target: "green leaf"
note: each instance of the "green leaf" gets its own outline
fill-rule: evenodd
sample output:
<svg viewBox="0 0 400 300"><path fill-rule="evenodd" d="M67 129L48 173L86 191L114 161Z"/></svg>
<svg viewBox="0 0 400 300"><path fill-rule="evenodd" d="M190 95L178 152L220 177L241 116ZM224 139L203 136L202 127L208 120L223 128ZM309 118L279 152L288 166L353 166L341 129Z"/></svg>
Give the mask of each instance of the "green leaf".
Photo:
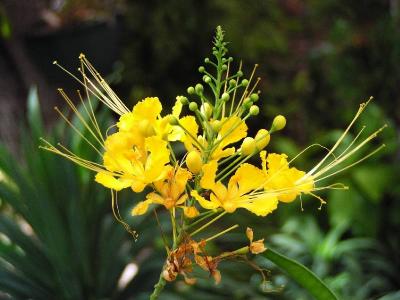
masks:
<svg viewBox="0 0 400 300"><path fill-rule="evenodd" d="M382 199L383 194L392 183L393 171L389 166L381 165L376 165L371 164L367 165L360 166L353 171L353 177L356 182L360 188L368 197L373 203L379 203Z"/></svg>
<svg viewBox="0 0 400 300"><path fill-rule="evenodd" d="M40 137L43 133L44 132L42 118L40 110L40 104L39 102L37 88L34 86L30 88L28 95L27 104L27 108L28 122L31 129L34 137Z"/></svg>
<svg viewBox="0 0 400 300"><path fill-rule="evenodd" d="M267 249L262 255L269 260L285 271L290 277L300 285L305 288L308 292L318 300L336 300L338 299L335 295L322 280L315 275L312 271L303 265L271 249Z"/></svg>

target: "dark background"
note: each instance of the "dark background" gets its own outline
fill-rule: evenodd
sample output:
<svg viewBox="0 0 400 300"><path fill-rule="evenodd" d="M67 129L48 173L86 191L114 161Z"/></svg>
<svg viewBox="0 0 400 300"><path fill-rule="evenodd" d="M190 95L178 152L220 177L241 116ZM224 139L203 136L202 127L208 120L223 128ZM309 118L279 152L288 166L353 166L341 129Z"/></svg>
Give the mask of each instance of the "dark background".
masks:
<svg viewBox="0 0 400 300"><path fill-rule="evenodd" d="M398 144L400 113L400 5L399 0L333 1L299 0L265 1L194 1L42 0L20 1L2 0L0 4L0 139L12 155L0 167L12 170L18 165L28 186L38 193L38 201L46 194L49 202L64 201L51 210L38 210L38 218L58 213L59 241L53 239L54 234L37 233L47 224L36 223L10 200L10 193L0 193L2 216L9 225L0 224L0 230L9 241L1 237L4 269L0 269L0 290L17 297L10 286L22 284L35 300L45 296L66 299L137 299L146 296L157 278L163 260L162 241L153 238L158 229L152 216L131 222L142 228L143 238L134 244L127 234L116 227L118 238L108 237L110 228L97 225L110 223L109 195L88 180L91 175L38 150L37 108L27 107L27 97L39 100L45 128L38 131L45 136L67 136L53 109L55 105L65 107L55 88L62 87L73 92L79 85L51 63L56 60L74 73L79 64L78 56L82 51L107 79L129 108L145 96L157 96L163 101L165 110L190 86L200 81L201 75L196 71L210 52L212 38L216 25L223 26L236 67L241 59L248 75L254 64L259 64L257 75L261 77L261 114L249 124L253 128L268 128L274 115L284 114L288 121L287 128L271 140L270 151L286 152L292 158L309 144L316 143L330 146L351 120L359 104L373 95L375 99L357 123L353 135L365 125L367 133L387 123L387 128L370 150L382 143L387 145L383 151L334 179L352 186L349 191L331 191L321 195L329 203L320 210L318 201L303 198L304 213L298 202L281 206L277 213L263 220L242 212L234 219L244 227L251 224L258 235L266 236L267 244L302 262L323 278L344 299L400 299L400 252L399 155ZM256 262L271 271L265 293L261 293L259 273L250 266L228 261L221 266L223 278L220 286L216 287L205 277L195 287L188 287L179 282L171 284L164 295L165 299L263 299L309 299L305 292L266 262ZM25 270L17 261L23 257L28 260L33 254L21 246L10 226L29 223L38 236L21 232L35 241L49 265ZM126 288L116 289L118 278L127 263L133 260L140 272ZM312 167L324 152L312 151L298 160L297 165L305 169ZM242 238L233 234L227 237L228 242L214 245L215 249L240 242ZM50 179L58 172L71 175L59 186ZM5 171L1 182L23 184ZM114 244L107 254L98 254L100 248L112 240ZM84 223L74 229L70 227L72 215ZM132 195L123 195L127 209L133 205ZM68 190L64 198L55 200L59 188ZM46 272L54 275L54 280L38 280ZM77 200L71 195L69 183L81 197ZM76 230L84 232L82 242L76 239ZM106 123L114 117L101 111ZM33 297L33 290L48 292ZM65 256L61 256L58 247L65 247ZM14 194L24 203L24 194ZM76 142L77 151L86 151ZM37 86L38 98L31 90ZM78 259L76 255L83 252L87 254ZM38 203L33 200L31 210Z"/></svg>

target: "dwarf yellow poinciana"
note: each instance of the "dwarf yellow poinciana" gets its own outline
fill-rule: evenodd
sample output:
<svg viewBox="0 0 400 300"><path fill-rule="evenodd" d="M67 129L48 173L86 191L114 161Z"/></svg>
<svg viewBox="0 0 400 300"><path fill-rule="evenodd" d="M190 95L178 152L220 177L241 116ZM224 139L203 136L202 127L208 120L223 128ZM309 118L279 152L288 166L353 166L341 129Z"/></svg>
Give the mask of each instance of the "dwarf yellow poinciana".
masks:
<svg viewBox="0 0 400 300"><path fill-rule="evenodd" d="M132 217L145 214L151 206L164 208L171 216L172 230L172 245L166 245L168 257L162 275L154 293L155 298L166 280L173 280L181 273L188 283L194 283L194 278L189 278L192 263L198 263L201 268L208 268L219 283L220 276L216 265L223 258L243 254L242 248L239 252L234 251L212 258L201 252L205 243L237 227L233 226L198 243L192 238L227 213L234 213L239 209L245 209L263 218L278 208L279 202L292 202L304 193L324 201L315 192L324 189L346 189L342 184L321 185L320 182L348 168L380 150L382 146L356 162L345 165L346 161L373 139L383 128L359 142L361 131L342 153L336 153L347 134L370 100L361 105L353 120L336 143L321 160L309 171L302 171L292 166L294 159L289 160L286 154L267 153L266 149L273 134L285 127L287 121L281 114L274 119L269 130L261 128L254 137L248 135L247 119L260 113L257 104L261 95L256 90L258 80L253 83L255 68L248 79L244 77L240 63L238 71L233 72L233 58L226 57L227 51L222 30L218 27L213 49L214 60L206 58L205 63L208 67L201 66L198 71L203 74L203 80L209 91L200 83L188 88L188 96L178 96L170 114L162 114L162 102L156 97L148 97L138 102L132 110L128 109L84 56L80 56L81 65L80 70L81 78L69 73L85 87L86 102L78 92L83 109L78 109L64 92L59 91L92 137L88 138L57 109L66 122L102 157L100 163L90 161L76 155L60 144L55 146L44 140L42 148L63 156L80 165L96 172L95 180L113 192L113 210L118 220L128 227L119 214L114 210L115 192L129 188L134 192L146 191L147 195L142 201L132 204ZM102 102L118 115L118 120L113 127L114 133L106 134L100 130L90 99L96 99ZM252 245L243 249L256 253L264 252L263 239L253 243L253 233L250 228L246 231ZM174 144L183 144L184 153L174 152ZM194 256L194 262L186 256ZM249 163L252 157L254 163Z"/></svg>

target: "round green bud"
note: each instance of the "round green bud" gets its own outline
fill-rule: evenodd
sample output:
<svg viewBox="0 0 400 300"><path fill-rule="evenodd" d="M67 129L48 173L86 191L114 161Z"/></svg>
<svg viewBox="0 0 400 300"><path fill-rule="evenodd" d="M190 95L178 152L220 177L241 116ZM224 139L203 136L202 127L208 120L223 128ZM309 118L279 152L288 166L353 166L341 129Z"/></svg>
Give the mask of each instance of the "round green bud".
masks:
<svg viewBox="0 0 400 300"><path fill-rule="evenodd" d="M252 105L249 110L249 113L254 116L258 115L259 113L259 107L255 105Z"/></svg>
<svg viewBox="0 0 400 300"><path fill-rule="evenodd" d="M172 126L178 125L178 120L175 116L171 116L170 115L169 120L170 125L174 125Z"/></svg>
<svg viewBox="0 0 400 300"><path fill-rule="evenodd" d="M223 71L227 70L227 65L223 64L225 65L222 65L222 69Z"/></svg>
<svg viewBox="0 0 400 300"><path fill-rule="evenodd" d="M243 155L247 156L253 154L256 150L256 144L255 140L251 137L246 137L243 141L241 147L241 151Z"/></svg>
<svg viewBox="0 0 400 300"><path fill-rule="evenodd" d="M246 79L243 79L241 83L242 85L242 86L246 87L249 83L250 82Z"/></svg>
<svg viewBox="0 0 400 300"><path fill-rule="evenodd" d="M222 101L226 102L230 99L230 95L229 94L225 92L225 93L222 94L221 99Z"/></svg>
<svg viewBox="0 0 400 300"><path fill-rule="evenodd" d="M217 56L218 55L218 51L214 51L212 52L214 56Z"/></svg>
<svg viewBox="0 0 400 300"><path fill-rule="evenodd" d="M210 59L209 58L205 58L204 61L205 63L209 63L210 61Z"/></svg>
<svg viewBox="0 0 400 300"><path fill-rule="evenodd" d="M286 118L284 116L280 115L279 115L275 117L272 124L272 129L275 130L280 130L284 128L286 124Z"/></svg>
<svg viewBox="0 0 400 300"><path fill-rule="evenodd" d="M224 63L228 60L226 58L222 58L222 62Z"/></svg>
<svg viewBox="0 0 400 300"><path fill-rule="evenodd" d="M200 66L198 69L199 72L202 73L206 70L205 69L204 66Z"/></svg>
<svg viewBox="0 0 400 300"><path fill-rule="evenodd" d="M191 86L187 88L187 93L190 94L194 94L195 90L194 87Z"/></svg>
<svg viewBox="0 0 400 300"><path fill-rule="evenodd" d="M196 83L195 90L197 94L202 94L204 89L202 84L198 83L197 85Z"/></svg>
<svg viewBox="0 0 400 300"><path fill-rule="evenodd" d="M216 47L214 46L213 45L212 50L216 50Z"/></svg>
<svg viewBox="0 0 400 300"><path fill-rule="evenodd" d="M228 60L230 62L234 61L233 60L233 57L229 57Z"/></svg>
<svg viewBox="0 0 400 300"><path fill-rule="evenodd" d="M194 111L198 110L198 106L196 102L190 102L189 107L190 110L193 111Z"/></svg>
<svg viewBox="0 0 400 300"><path fill-rule="evenodd" d="M238 77L242 77L243 76L243 72L242 71L238 71L237 73Z"/></svg>
<svg viewBox="0 0 400 300"><path fill-rule="evenodd" d="M229 86L233 87L234 86L235 86L237 82L235 81L237 80L231 79L229 82Z"/></svg>
<svg viewBox="0 0 400 300"><path fill-rule="evenodd" d="M252 93L250 97L253 102L255 102L259 100L259 95L256 93Z"/></svg>
<svg viewBox="0 0 400 300"><path fill-rule="evenodd" d="M222 124L223 123L219 120L213 120L212 122L211 120L211 125L214 132L216 132L216 133L220 131Z"/></svg>
<svg viewBox="0 0 400 300"><path fill-rule="evenodd" d="M188 100L188 98L184 96L178 96L177 99L178 100L183 104L181 105L185 105L189 103Z"/></svg>
<svg viewBox="0 0 400 300"><path fill-rule="evenodd" d="M244 109L249 109L253 104L253 103L249 97L247 97L244 99L243 106L246 108Z"/></svg>
<svg viewBox="0 0 400 300"><path fill-rule="evenodd" d="M206 83L210 83L211 82L211 78L209 76L205 75L203 78L203 81Z"/></svg>

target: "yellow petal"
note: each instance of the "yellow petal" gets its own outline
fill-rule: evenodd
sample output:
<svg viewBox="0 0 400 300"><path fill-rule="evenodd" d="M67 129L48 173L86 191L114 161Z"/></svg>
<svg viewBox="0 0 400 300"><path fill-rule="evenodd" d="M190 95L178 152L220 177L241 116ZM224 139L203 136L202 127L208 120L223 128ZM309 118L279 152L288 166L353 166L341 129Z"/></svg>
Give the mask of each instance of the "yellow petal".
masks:
<svg viewBox="0 0 400 300"><path fill-rule="evenodd" d="M197 207L192 206L190 207L183 207L183 210L186 217L191 218L197 217L199 215L199 211L195 208Z"/></svg>
<svg viewBox="0 0 400 300"><path fill-rule="evenodd" d="M218 166L218 162L214 160L210 162L204 165L203 165L202 169L203 173L202 177L200 181L200 186L205 189L212 189L215 185L215 181L216 173Z"/></svg>
<svg viewBox="0 0 400 300"><path fill-rule="evenodd" d="M167 170L166 165L169 161L169 157L170 153L167 147L167 142L156 136L146 138L145 143L146 150L150 153L146 159L145 168L145 172L146 182L152 182L156 181L161 180L164 174Z"/></svg>
<svg viewBox="0 0 400 300"><path fill-rule="evenodd" d="M237 183L239 187L239 195L243 195L253 190L258 189L262 189L263 185L265 182L265 177L263 171L258 168L250 164L245 163L240 166L235 173L230 179L229 184Z"/></svg>
<svg viewBox="0 0 400 300"><path fill-rule="evenodd" d="M217 161L221 159L232 155L236 152L234 147L231 147L226 149L222 149L222 147L216 147L218 148L214 150L212 154L212 159Z"/></svg>
<svg viewBox="0 0 400 300"><path fill-rule="evenodd" d="M192 137L196 138L198 133L199 128L195 118L194 116L185 116L179 120L180 124L186 131L190 133L190 135L185 132L182 128L179 128L181 132L180 138L179 140L184 143L186 149L189 151L193 149L193 143L196 143L195 142Z"/></svg>
<svg viewBox="0 0 400 300"><path fill-rule="evenodd" d="M256 240L258 241L251 242L249 249L251 253L255 254L259 254L267 250L267 249L264 244L264 239L260 239L262 240Z"/></svg>
<svg viewBox="0 0 400 300"><path fill-rule="evenodd" d="M134 114L132 113L128 113L121 115L119 119L119 122L117 122L117 126L120 131L130 131L135 125L135 121Z"/></svg>
<svg viewBox="0 0 400 300"><path fill-rule="evenodd" d="M133 111L134 118L137 120L141 120L146 119L150 121L150 122L154 122L162 111L162 107L161 103L157 97L148 97L143 100L139 102L134 106Z"/></svg>
<svg viewBox="0 0 400 300"><path fill-rule="evenodd" d="M106 187L114 190L119 191L130 186L131 182L128 180L121 179L117 179L108 173L106 172L98 172L95 177L95 181L101 184Z"/></svg>
<svg viewBox="0 0 400 300"><path fill-rule="evenodd" d="M134 192L139 193L143 191L147 184L141 180L136 179L138 178L134 178L132 179L131 188Z"/></svg>
<svg viewBox="0 0 400 300"><path fill-rule="evenodd" d="M286 154L277 154L273 153L268 155L267 160L268 165L267 178L264 189L272 193L276 191L278 199L283 202L293 202L299 194L310 192L314 187L314 183L312 177L306 177L306 173L293 167L289 168Z"/></svg>
<svg viewBox="0 0 400 300"><path fill-rule="evenodd" d="M164 198L158 194L153 192L148 194L147 193L146 199L152 203L161 204L165 203L164 202Z"/></svg>
<svg viewBox="0 0 400 300"><path fill-rule="evenodd" d="M183 105L181 101L178 99L177 99L175 103L172 109L172 115L177 118L179 118L180 115L182 110ZM178 97L180 96L176 97L178 98Z"/></svg>
<svg viewBox="0 0 400 300"><path fill-rule="evenodd" d="M250 244L253 240L253 230L251 228L247 227L246 231L246 235L250 242Z"/></svg>
<svg viewBox="0 0 400 300"><path fill-rule="evenodd" d="M243 120L236 116L232 116L227 120L224 123L219 133L219 137L224 139L223 140L220 144L224 146L240 141L242 139L247 136L247 126ZM233 131L231 129L235 128Z"/></svg>
<svg viewBox="0 0 400 300"><path fill-rule="evenodd" d="M262 195L257 198L246 201L240 204L240 207L242 207L250 211L258 216L265 216L267 215L276 209L279 201L278 201L277 197L264 194L266 195Z"/></svg>
<svg viewBox="0 0 400 300"><path fill-rule="evenodd" d="M191 191L191 196L195 198L203 208L208 209L215 209L219 207L219 206L217 203L207 200L198 194L198 192L194 190Z"/></svg>
<svg viewBox="0 0 400 300"><path fill-rule="evenodd" d="M153 203L149 200L139 202L132 210L131 213L132 216L141 215L145 214L147 212L149 205L149 204Z"/></svg>

